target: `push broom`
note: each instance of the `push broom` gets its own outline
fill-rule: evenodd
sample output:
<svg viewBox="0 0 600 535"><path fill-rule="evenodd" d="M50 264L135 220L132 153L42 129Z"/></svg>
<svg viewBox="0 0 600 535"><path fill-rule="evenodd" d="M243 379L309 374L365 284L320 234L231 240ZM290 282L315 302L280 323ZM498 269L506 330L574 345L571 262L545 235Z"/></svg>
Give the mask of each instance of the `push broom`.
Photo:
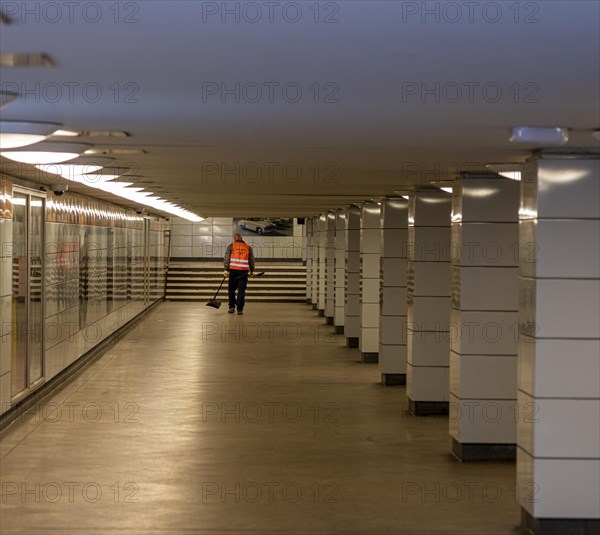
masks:
<svg viewBox="0 0 600 535"><path fill-rule="evenodd" d="M212 300L211 300L205 305L213 308L218 309L221 307L221 303L217 298L218 295L227 277L228 276L224 276L219 287ZM254 277L258 277L262 276L266 273L265 272L261 272L255 275L254 276Z"/></svg>

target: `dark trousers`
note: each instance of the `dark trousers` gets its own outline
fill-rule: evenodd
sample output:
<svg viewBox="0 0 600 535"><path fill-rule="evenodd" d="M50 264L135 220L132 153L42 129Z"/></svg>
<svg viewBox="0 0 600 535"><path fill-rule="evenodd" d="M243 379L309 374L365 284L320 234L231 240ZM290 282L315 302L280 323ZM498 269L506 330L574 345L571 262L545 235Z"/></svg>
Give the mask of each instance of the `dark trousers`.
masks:
<svg viewBox="0 0 600 535"><path fill-rule="evenodd" d="M248 280L249 271L237 270L232 270L229 271L229 282L228 286L229 304L230 309L237 307L238 311L243 310L245 302L245 293ZM237 291L237 303L236 300L236 289Z"/></svg>

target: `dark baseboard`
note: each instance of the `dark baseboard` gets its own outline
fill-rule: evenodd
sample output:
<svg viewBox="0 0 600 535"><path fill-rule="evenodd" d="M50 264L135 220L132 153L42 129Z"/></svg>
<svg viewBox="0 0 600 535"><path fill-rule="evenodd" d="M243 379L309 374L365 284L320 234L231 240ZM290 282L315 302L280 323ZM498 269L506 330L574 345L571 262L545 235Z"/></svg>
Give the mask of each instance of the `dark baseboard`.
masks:
<svg viewBox="0 0 600 535"><path fill-rule="evenodd" d="M534 518L529 512L522 508L521 511L521 526L535 535L597 535L600 531L600 519L576 519Z"/></svg>
<svg viewBox="0 0 600 535"><path fill-rule="evenodd" d="M367 364L374 364L378 363L379 359L379 355L378 353L370 352L361 352L361 362Z"/></svg>
<svg viewBox="0 0 600 535"><path fill-rule="evenodd" d="M67 367L0 416L0 431L25 414L30 409L61 386L70 379L83 368L102 356L112 346L121 340L150 312L159 304L163 302L164 298L158 300L151 305L87 352Z"/></svg>
<svg viewBox="0 0 600 535"><path fill-rule="evenodd" d="M325 317L325 313L324 309L318 309L318 316L321 317Z"/></svg>
<svg viewBox="0 0 600 535"><path fill-rule="evenodd" d="M326 325L328 325L333 326L334 322L334 318L332 317L326 317Z"/></svg>
<svg viewBox="0 0 600 535"><path fill-rule="evenodd" d="M386 373L388 374L381 374L381 383L386 386L406 385L406 374L392 374Z"/></svg>
<svg viewBox="0 0 600 535"><path fill-rule="evenodd" d="M444 415L449 415L449 402L437 401L415 401L408 399L408 408L410 413L417 416Z"/></svg>
<svg viewBox="0 0 600 535"><path fill-rule="evenodd" d="M306 304L312 305L310 304L312 304L312 300L307 298L306 300Z"/></svg>
<svg viewBox="0 0 600 535"><path fill-rule="evenodd" d="M349 348L358 348L359 346L359 338L357 337L347 337L346 340L346 347Z"/></svg>
<svg viewBox="0 0 600 535"><path fill-rule="evenodd" d="M335 334L344 334L344 326L335 326L334 331Z"/></svg>
<svg viewBox="0 0 600 535"><path fill-rule="evenodd" d="M491 461L516 461L516 444L496 444L474 443L461 443L452 438L452 452L458 459L464 462Z"/></svg>

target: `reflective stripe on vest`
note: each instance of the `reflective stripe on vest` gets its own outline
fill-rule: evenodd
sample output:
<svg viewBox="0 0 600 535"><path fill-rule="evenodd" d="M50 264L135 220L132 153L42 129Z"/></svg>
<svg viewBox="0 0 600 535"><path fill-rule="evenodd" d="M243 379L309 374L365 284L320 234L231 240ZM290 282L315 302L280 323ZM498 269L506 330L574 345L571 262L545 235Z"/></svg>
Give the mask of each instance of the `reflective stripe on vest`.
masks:
<svg viewBox="0 0 600 535"><path fill-rule="evenodd" d="M230 260L230 269L248 271L250 271L249 262L250 251L250 247L246 243L242 242L235 242L232 244L232 248Z"/></svg>

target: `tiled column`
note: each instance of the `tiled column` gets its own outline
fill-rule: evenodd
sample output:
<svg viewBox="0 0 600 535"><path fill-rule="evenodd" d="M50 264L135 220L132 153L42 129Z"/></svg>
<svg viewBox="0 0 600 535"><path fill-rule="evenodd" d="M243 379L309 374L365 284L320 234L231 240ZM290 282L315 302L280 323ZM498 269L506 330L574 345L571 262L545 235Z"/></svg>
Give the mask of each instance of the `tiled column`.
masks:
<svg viewBox="0 0 600 535"><path fill-rule="evenodd" d="M360 208L351 205L346 211L345 216L345 234L346 244L345 251L346 259L345 263L346 269L346 294L345 309L344 332L346 339L346 345L350 348L358 348L360 335L360 224Z"/></svg>
<svg viewBox="0 0 600 535"><path fill-rule="evenodd" d="M311 301L313 309L317 309L318 307L319 262L319 236L318 217L311 217L312 239L312 255L311 278Z"/></svg>
<svg viewBox="0 0 600 535"><path fill-rule="evenodd" d="M517 479L523 524L536 534L600 533L600 358L600 207L600 163L597 152L593 160L581 156L542 154L525 166L521 186L520 229L519 352L518 386Z"/></svg>
<svg viewBox="0 0 600 535"><path fill-rule="evenodd" d="M451 195L440 189L421 189L411 196L409 204L409 238L407 284L407 313L408 321L407 344L407 395L410 411L417 415L448 414L449 376L450 285Z"/></svg>
<svg viewBox="0 0 600 535"><path fill-rule="evenodd" d="M11 393L11 371L12 339L14 326L12 310L13 292L12 284L13 252L12 245L13 241L12 206L10 199L12 195L12 183L0 176L0 415L10 409Z"/></svg>
<svg viewBox="0 0 600 535"><path fill-rule="evenodd" d="M514 417L517 387L518 263L518 217L520 186L517 181L504 178L462 178L454 187L452 206L452 246L451 250L452 290L450 344L450 432L453 452L460 460L467 461L514 459L516 451L516 424Z"/></svg>
<svg viewBox="0 0 600 535"><path fill-rule="evenodd" d="M312 285L313 253L313 227L311 218L307 218L305 222L306 230L306 300L307 304L312 304Z"/></svg>
<svg viewBox="0 0 600 535"><path fill-rule="evenodd" d="M326 281L326 247L327 225L327 218L326 214L321 214L318 219L318 241L319 253L318 276L318 312L319 316L325 316Z"/></svg>
<svg viewBox="0 0 600 535"><path fill-rule="evenodd" d="M336 221L334 212L329 212L326 216L325 251L325 261L326 265L325 312L326 322L329 326L334 324L335 302L335 233Z"/></svg>
<svg viewBox="0 0 600 535"><path fill-rule="evenodd" d="M365 363L378 363L379 339L379 312L380 260L381 234L380 220L381 208L380 204L375 202L368 202L363 205L361 211L360 244L360 333L359 348L361 352L361 360Z"/></svg>
<svg viewBox="0 0 600 535"><path fill-rule="evenodd" d="M345 214L345 210L339 210L335 212L335 296L334 325L336 334L344 334L345 305L346 291L345 293L346 265L345 259L346 253L346 241Z"/></svg>
<svg viewBox="0 0 600 535"><path fill-rule="evenodd" d="M406 287L408 224L408 201L401 197L386 199L382 202L381 219L381 275L379 329L379 367L381 375L381 380L384 385L406 384L407 342L407 310Z"/></svg>

